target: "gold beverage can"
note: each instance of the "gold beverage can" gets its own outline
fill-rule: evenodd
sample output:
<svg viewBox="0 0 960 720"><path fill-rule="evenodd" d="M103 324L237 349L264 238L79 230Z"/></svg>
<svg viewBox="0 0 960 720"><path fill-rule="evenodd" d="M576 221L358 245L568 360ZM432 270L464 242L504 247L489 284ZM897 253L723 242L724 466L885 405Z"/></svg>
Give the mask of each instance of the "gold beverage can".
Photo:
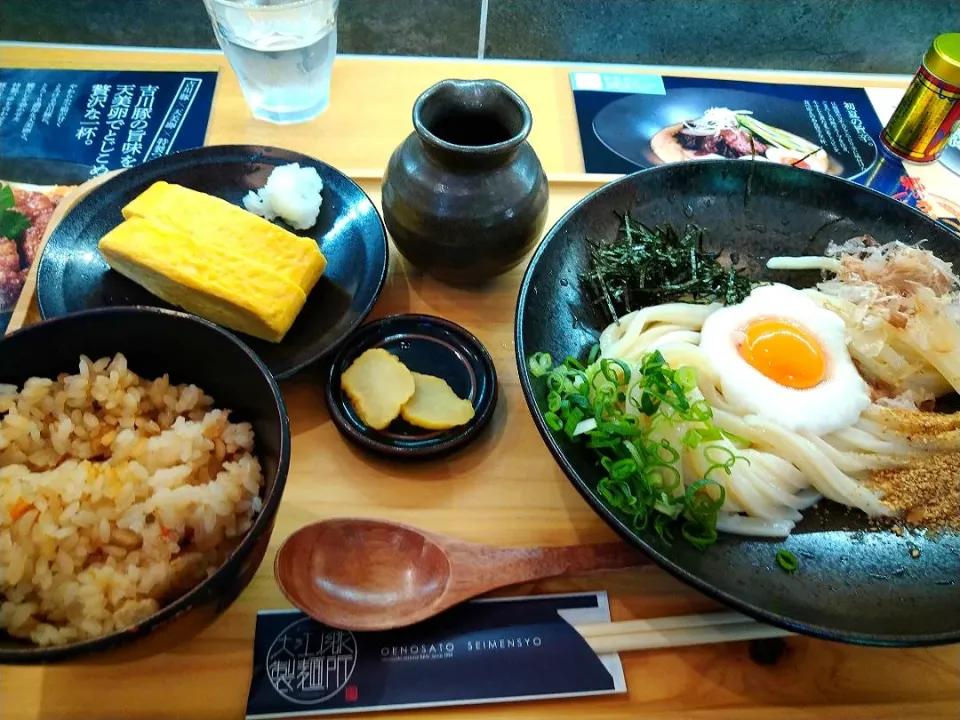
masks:
<svg viewBox="0 0 960 720"><path fill-rule="evenodd" d="M912 82L907 89L903 98L881 134L881 140L886 148L899 157L918 163L933 162L945 149L952 133L960 127L960 33L945 33L935 38Z"/></svg>

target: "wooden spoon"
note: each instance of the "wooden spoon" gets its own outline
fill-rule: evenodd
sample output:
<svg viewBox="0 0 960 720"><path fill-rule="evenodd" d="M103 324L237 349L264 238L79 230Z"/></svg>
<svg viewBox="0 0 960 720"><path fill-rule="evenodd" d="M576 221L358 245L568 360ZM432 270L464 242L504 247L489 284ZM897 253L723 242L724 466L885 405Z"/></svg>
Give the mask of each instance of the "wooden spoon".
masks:
<svg viewBox="0 0 960 720"><path fill-rule="evenodd" d="M379 631L408 626L434 616L458 603L501 587L560 575L634 567L647 561L641 553L621 543L576 546L505 549L472 544L392 522L369 519L333 519L305 526L289 537L279 549L275 562L275 575L281 591L299 610L331 627L360 631Z"/></svg>

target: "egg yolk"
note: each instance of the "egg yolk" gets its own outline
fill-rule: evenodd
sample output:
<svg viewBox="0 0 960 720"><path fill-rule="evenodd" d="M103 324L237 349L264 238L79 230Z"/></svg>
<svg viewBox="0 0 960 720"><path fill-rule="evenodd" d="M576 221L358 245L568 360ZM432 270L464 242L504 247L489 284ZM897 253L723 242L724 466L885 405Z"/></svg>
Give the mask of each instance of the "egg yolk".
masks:
<svg viewBox="0 0 960 720"><path fill-rule="evenodd" d="M823 350L816 338L799 325L782 319L762 318L749 323L744 330L744 340L739 348L740 355L752 367L778 384L795 389L808 389L816 386L823 380L826 373L826 361Z"/></svg>

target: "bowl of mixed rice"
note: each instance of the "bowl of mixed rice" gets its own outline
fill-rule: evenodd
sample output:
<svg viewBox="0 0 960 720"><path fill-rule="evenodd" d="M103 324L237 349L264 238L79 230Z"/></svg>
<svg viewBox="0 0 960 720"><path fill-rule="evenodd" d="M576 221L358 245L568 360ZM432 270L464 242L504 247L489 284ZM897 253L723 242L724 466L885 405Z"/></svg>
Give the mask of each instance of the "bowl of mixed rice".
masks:
<svg viewBox="0 0 960 720"><path fill-rule="evenodd" d="M276 382L258 357L231 333L191 315L150 308L110 308L80 313L33 326L0 340L0 663L43 663L88 656L135 643L137 655L159 651L201 629L228 606L250 582L266 552L289 466L290 434L285 407Z"/></svg>

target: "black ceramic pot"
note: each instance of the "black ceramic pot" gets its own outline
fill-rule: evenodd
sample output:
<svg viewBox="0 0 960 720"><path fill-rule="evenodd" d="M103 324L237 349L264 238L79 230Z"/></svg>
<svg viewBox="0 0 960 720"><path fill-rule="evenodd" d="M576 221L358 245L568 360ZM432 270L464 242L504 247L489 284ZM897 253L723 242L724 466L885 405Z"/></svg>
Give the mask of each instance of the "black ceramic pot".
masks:
<svg viewBox="0 0 960 720"><path fill-rule="evenodd" d="M457 284L479 283L517 266L539 238L547 216L548 186L541 164L526 139L533 123L529 108L518 95L502 83L491 80L446 80L432 86L419 97L412 112L415 131L392 154L383 182L382 204L385 223L399 252L417 268L444 281Z"/></svg>
<svg viewBox="0 0 960 720"><path fill-rule="evenodd" d="M232 409L231 420L251 422L255 435L255 450L264 474L263 507L247 534L224 563L198 585L137 626L97 638L62 646L40 647L14 639L0 631L0 664L35 664L83 660L87 662L122 663L165 651L196 634L228 607L252 579L266 553L286 479L290 455L290 432L286 411L277 383L257 356L231 333L196 317L159 308L97 308L28 327L0 341L0 382L21 385L31 376L54 377L63 372L76 372L81 354L96 358L123 352L132 370L144 377L157 377L166 373L174 383L196 383L214 398L217 407Z"/></svg>

